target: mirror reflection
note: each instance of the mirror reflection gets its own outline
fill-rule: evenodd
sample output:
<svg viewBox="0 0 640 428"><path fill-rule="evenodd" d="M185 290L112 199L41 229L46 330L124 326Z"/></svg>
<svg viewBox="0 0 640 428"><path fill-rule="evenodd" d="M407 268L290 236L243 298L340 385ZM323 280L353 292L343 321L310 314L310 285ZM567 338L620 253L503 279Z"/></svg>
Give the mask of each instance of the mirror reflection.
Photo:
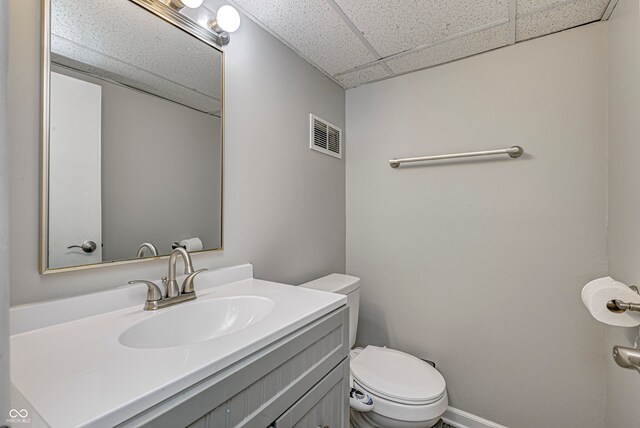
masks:
<svg viewBox="0 0 640 428"><path fill-rule="evenodd" d="M51 0L49 130L45 148L48 154L46 240L47 269L54 269L170 254L173 246L182 245L190 251L220 249L222 245L222 53L128 0Z"/></svg>

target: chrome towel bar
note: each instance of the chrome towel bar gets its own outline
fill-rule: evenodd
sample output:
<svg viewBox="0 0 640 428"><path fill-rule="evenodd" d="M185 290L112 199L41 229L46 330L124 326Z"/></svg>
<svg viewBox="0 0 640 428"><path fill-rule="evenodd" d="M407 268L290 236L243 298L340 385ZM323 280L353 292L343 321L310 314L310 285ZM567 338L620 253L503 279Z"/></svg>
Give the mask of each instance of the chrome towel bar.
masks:
<svg viewBox="0 0 640 428"><path fill-rule="evenodd" d="M524 152L523 148L519 146L512 146L512 147L505 149L471 152L451 154L419 157L396 159L390 159L389 163L392 168L398 168L403 163L420 162L425 161L440 160L458 158L472 157L494 155L506 154L513 158L519 158Z"/></svg>

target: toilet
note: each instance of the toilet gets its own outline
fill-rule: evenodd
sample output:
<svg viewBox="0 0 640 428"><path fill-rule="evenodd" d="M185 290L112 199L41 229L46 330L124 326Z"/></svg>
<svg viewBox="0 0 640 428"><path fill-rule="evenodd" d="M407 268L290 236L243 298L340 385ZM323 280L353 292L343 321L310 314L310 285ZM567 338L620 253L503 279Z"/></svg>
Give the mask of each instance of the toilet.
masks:
<svg viewBox="0 0 640 428"><path fill-rule="evenodd" d="M409 354L384 347L371 346L353 349L350 354L351 378L351 386L370 396L373 400L373 407L368 411L351 410L351 425L356 428L382 427L387 428L429 428L434 426L445 412L448 402L445 379L431 364ZM303 287L346 295L350 311L350 325L349 338L350 348L354 346L357 329L360 291L360 278L341 274L332 274L301 285Z"/></svg>

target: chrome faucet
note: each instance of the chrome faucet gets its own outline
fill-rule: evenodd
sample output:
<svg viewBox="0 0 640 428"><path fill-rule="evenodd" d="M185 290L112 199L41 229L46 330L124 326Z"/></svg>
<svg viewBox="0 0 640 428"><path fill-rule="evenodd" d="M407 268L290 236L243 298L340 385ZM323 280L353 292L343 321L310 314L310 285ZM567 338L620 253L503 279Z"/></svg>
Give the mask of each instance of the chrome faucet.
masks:
<svg viewBox="0 0 640 428"><path fill-rule="evenodd" d="M178 256L182 257L184 265L184 274L189 275L194 273L194 271L191 258L188 252L182 247L177 247L171 253L169 258L168 279L166 282L167 296L169 298L179 296L181 291L176 280L176 267Z"/></svg>
<svg viewBox="0 0 640 428"><path fill-rule="evenodd" d="M166 287L166 293L163 295L159 287L154 282L143 280L137 280L129 281L129 284L143 283L148 286L147 299L145 303L144 310L156 310L187 301L196 299L196 294L194 288L194 279L199 273L209 270L205 268L194 271L191 258L189 254L185 249L180 247L173 250L169 258L169 262L168 277L163 277L162 280ZM176 267L178 256L182 257L184 265L184 274L188 275L184 280L181 287L178 284L176 277Z"/></svg>
<svg viewBox="0 0 640 428"><path fill-rule="evenodd" d="M144 257L145 250L149 250L152 256L158 256L158 251L154 244L147 242L146 242L141 245L140 246L137 251L136 258L140 258Z"/></svg>

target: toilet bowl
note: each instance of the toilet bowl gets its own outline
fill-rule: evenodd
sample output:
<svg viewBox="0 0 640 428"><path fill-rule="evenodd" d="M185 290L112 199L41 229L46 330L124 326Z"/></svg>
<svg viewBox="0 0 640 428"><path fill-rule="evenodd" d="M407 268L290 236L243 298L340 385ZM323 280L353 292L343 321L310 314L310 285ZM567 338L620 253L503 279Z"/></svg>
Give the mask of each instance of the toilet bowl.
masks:
<svg viewBox="0 0 640 428"><path fill-rule="evenodd" d="M426 362L409 354L388 348L369 345L363 349L359 348L350 352L351 380L352 386L364 392L373 399L373 408L365 413L351 408L351 425L356 428L382 427L387 428L429 428L435 425L444 413L448 404L445 380L435 368ZM346 295L350 311L350 348L355 344L359 306L360 279L356 277L339 274L332 274L302 285L309 288Z"/></svg>

